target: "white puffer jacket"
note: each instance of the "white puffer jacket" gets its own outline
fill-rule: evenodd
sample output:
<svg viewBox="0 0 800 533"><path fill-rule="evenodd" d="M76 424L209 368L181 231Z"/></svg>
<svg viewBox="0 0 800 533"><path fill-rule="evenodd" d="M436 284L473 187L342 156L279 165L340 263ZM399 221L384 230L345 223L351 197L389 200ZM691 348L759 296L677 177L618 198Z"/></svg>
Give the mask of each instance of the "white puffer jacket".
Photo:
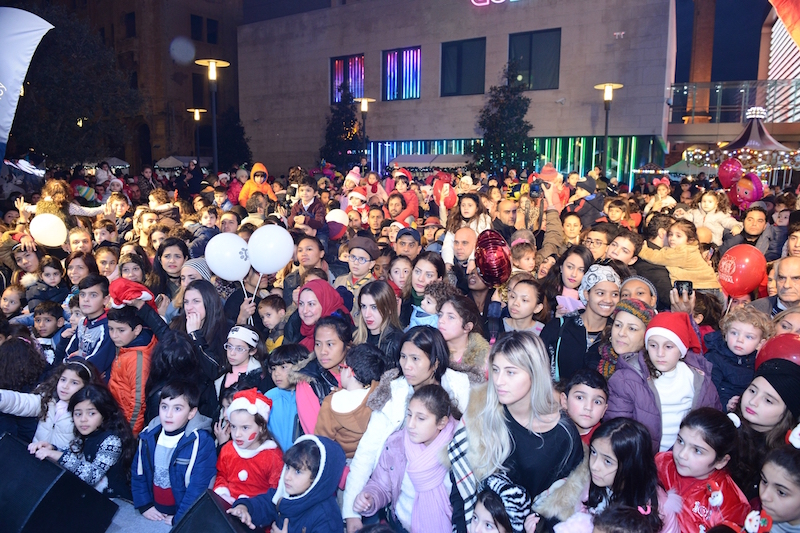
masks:
<svg viewBox="0 0 800 533"><path fill-rule="evenodd" d="M52 399L48 405L47 414L45 420L39 420L33 442L43 441L48 442L60 450L65 450L74 438L74 425L72 417L68 411L65 411L56 419L57 401ZM0 390L0 412L23 417L39 417L41 413L41 395L37 394L22 393L6 390Z"/></svg>

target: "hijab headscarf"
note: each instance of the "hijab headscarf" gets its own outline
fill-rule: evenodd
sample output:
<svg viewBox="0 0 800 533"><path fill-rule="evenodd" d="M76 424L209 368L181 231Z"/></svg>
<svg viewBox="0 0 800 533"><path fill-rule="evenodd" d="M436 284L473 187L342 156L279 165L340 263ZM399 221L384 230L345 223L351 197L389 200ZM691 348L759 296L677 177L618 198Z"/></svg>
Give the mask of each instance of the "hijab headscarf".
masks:
<svg viewBox="0 0 800 533"><path fill-rule="evenodd" d="M320 304L322 311L321 317L329 316L337 312L341 315L349 319L349 312L345 306L342 298L339 294L327 281L316 279L307 283L301 287L299 294L306 290L311 290L317 298ZM309 325L301 321L301 326L300 331L304 338L299 342L311 352L314 348L314 336L315 324Z"/></svg>

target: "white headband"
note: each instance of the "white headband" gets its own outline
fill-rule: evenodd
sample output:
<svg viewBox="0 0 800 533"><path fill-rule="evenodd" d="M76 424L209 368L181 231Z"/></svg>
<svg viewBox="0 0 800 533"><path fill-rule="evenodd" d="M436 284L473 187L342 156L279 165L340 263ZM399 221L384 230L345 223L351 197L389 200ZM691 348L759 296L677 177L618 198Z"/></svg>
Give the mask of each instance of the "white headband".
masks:
<svg viewBox="0 0 800 533"><path fill-rule="evenodd" d="M249 329L242 327L238 326L234 326L229 332L227 337L228 339L233 338L240 340L252 347L256 347L259 340L259 335L255 332Z"/></svg>

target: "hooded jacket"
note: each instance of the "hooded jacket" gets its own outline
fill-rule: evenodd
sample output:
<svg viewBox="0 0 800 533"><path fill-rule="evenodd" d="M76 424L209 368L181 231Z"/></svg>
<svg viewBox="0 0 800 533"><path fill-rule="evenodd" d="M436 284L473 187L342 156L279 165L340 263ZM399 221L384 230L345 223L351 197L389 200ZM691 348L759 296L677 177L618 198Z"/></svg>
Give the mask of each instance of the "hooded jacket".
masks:
<svg viewBox="0 0 800 533"><path fill-rule="evenodd" d="M254 524L269 528L273 522L282 527L285 519L288 519L288 533L341 533L343 529L342 517L336 498L336 491L345 466L345 455L340 446L329 438L310 435L305 435L298 438L296 443L307 440L314 442L320 451L320 463L318 471L309 488L302 494L291 496L286 493L283 475L290 466L285 465L277 489L270 489L267 493L255 497L236 500L232 506L241 505L246 506Z"/></svg>
<svg viewBox="0 0 800 533"><path fill-rule="evenodd" d="M55 287L51 287L40 281L38 281L26 289L27 308L32 313L41 302L48 300L62 303L70 292L70 288L67 285L62 283Z"/></svg>
<svg viewBox="0 0 800 533"><path fill-rule="evenodd" d="M608 406L604 419L609 420L619 417L630 417L646 426L650 434L654 453L659 452L662 433L661 404L659 395L645 362L646 352L644 350L621 356L618 360L616 370L609 380ZM683 360L694 374L692 408L713 407L720 410L722 409L717 391L711 379L711 364L704 358L690 351Z"/></svg>
<svg viewBox="0 0 800 533"><path fill-rule="evenodd" d="M783 247L786 242L788 229L786 226L767 225L763 231L752 245L756 247L765 257L768 262L773 261L781 257ZM730 235L724 238L722 246L719 249L720 257L724 255L730 248L739 244L747 244L744 232L734 236Z"/></svg>
<svg viewBox="0 0 800 533"><path fill-rule="evenodd" d="M69 444L74 438L74 426L73 419L69 412L65 410L61 415L57 417L57 398L49 402L45 419L38 421L32 443L41 441L48 442L60 450L68 449ZM7 390L0 390L0 412L11 415L22 417L39 417L41 413L41 394L23 393Z"/></svg>
<svg viewBox="0 0 800 533"><path fill-rule="evenodd" d="M738 356L731 351L727 345L724 335L720 332L715 331L706 335L704 339L707 349L705 356L712 365L712 380L720 396L720 401L723 406L734 396L741 395L753 379L755 371L756 351L743 356Z"/></svg>
<svg viewBox="0 0 800 533"><path fill-rule="evenodd" d="M269 198L273 202L277 202L277 198L272 188L267 179L262 184L256 184L254 176L256 172L262 172L269 175L265 166L261 163L255 163L252 168L250 174L250 179L243 185L238 197L238 202L242 207L246 207L246 204L251 195L255 192L260 192Z"/></svg>
<svg viewBox="0 0 800 533"><path fill-rule="evenodd" d="M144 427L146 405L145 386L149 377L151 354L157 343L156 337L148 330L144 330L127 346L119 349L119 353L112 364L112 370L109 382L109 389L122 410L126 419L131 425L134 436L138 435Z"/></svg>
<svg viewBox="0 0 800 533"><path fill-rule="evenodd" d="M169 468L170 485L178 509L173 519L176 524L197 499L208 489L216 473L216 447L212 435L202 427L210 425L210 419L198 413L187 424L184 434L179 441L172 456ZM156 416L139 436L138 448L133 460L131 483L134 507L142 513L154 505L153 487L155 466L154 458L158 437L162 430L160 419Z"/></svg>

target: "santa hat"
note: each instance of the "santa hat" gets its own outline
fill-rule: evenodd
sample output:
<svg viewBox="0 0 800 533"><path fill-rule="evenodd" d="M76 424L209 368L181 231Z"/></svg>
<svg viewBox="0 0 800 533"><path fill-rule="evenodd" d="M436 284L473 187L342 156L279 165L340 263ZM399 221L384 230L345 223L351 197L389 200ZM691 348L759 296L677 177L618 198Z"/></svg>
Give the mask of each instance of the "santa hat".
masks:
<svg viewBox="0 0 800 533"><path fill-rule="evenodd" d="M408 178L409 182L413 181L413 178L411 172L404 168L400 168L393 171L392 172L392 177L405 176Z"/></svg>
<svg viewBox="0 0 800 533"><path fill-rule="evenodd" d="M673 342L679 349L682 356L685 356L690 349L699 353L701 349L699 340L693 328L688 314L681 312L663 312L656 315L650 322L647 328L645 336L645 343L653 336L662 336Z"/></svg>
<svg viewBox="0 0 800 533"><path fill-rule="evenodd" d="M365 187L355 187L348 195L348 199L353 197L358 198L365 202L366 202L367 198L367 193Z"/></svg>
<svg viewBox="0 0 800 533"><path fill-rule="evenodd" d="M234 396L225 413L229 418L231 413L237 410L244 410L253 415L258 414L268 421L270 411L272 406L272 400L263 395L255 388L251 388L243 391L237 392Z"/></svg>
<svg viewBox="0 0 800 533"><path fill-rule="evenodd" d="M153 293L142 284L121 278L117 278L109 284L109 289L110 303L111 307L119 309L127 305L123 302L137 299L144 301L158 313L158 310L155 304Z"/></svg>
<svg viewBox="0 0 800 533"><path fill-rule="evenodd" d="M123 189L125 185L124 185L123 181L118 178L112 178L108 183L108 188L110 188L112 184L117 183L119 184L120 189Z"/></svg>
<svg viewBox="0 0 800 533"><path fill-rule="evenodd" d="M344 180L345 184L348 181L353 181L357 186L361 180L361 175L360 168L356 166L351 170L349 171Z"/></svg>

